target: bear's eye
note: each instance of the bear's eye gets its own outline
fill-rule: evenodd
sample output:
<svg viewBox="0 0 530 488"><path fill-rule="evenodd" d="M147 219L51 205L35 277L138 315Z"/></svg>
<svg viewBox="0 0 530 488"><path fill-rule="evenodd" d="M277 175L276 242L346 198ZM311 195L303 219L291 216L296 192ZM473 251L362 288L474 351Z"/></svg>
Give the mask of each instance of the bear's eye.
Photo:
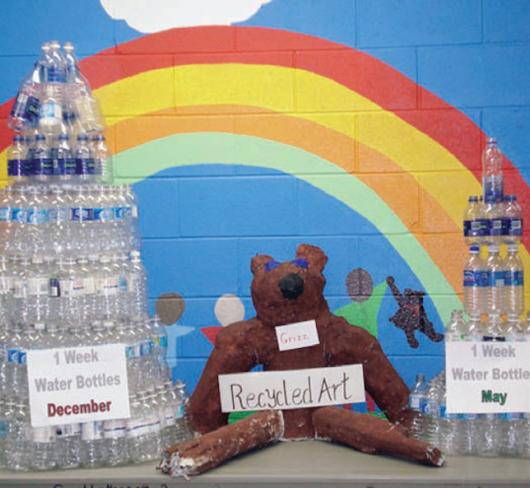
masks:
<svg viewBox="0 0 530 488"><path fill-rule="evenodd" d="M291 261L291 262L298 267L305 269L308 269L308 262L306 259L300 258L298 258Z"/></svg>
<svg viewBox="0 0 530 488"><path fill-rule="evenodd" d="M268 272L273 270L279 266L280 266L280 263L274 260L270 260L272 261L268 261L265 265L265 271Z"/></svg>

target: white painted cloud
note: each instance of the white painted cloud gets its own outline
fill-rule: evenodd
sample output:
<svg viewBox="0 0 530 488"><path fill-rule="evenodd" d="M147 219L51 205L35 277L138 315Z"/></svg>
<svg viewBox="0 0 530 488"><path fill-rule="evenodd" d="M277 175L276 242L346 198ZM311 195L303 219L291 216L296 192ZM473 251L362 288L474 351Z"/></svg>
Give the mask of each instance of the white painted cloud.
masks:
<svg viewBox="0 0 530 488"><path fill-rule="evenodd" d="M227 25L246 20L255 14L261 6L272 0L100 0L102 6L111 17L117 20L125 20L130 27L143 33L151 33L175 27L184 27L206 25Z"/></svg>

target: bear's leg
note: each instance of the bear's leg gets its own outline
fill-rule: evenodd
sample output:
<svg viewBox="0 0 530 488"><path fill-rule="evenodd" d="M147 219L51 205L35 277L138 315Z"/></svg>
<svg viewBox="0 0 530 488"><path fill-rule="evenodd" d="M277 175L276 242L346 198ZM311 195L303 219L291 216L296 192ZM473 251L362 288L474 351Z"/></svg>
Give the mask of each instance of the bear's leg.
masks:
<svg viewBox="0 0 530 488"><path fill-rule="evenodd" d="M324 407L314 411L313 418L315 430L318 437L350 446L365 453L374 454L381 453L395 455L414 460L421 463L434 466L443 466L444 458L440 450L422 441L407 437L398 426L380 418L365 414L360 414L334 407Z"/></svg>
<svg viewBox="0 0 530 488"><path fill-rule="evenodd" d="M187 478L191 475L197 475L210 469L233 457L256 448L264 446L280 439L284 433L284 426L283 415L281 411L263 411L254 414L236 423L227 425L191 440L172 446L164 451L163 457L159 467L163 472L174 476L182 476Z"/></svg>

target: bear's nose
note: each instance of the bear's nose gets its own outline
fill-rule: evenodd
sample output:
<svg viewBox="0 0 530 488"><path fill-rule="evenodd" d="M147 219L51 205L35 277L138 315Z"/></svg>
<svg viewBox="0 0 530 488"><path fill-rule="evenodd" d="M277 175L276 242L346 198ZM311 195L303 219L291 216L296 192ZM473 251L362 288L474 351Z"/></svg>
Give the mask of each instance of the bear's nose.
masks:
<svg viewBox="0 0 530 488"><path fill-rule="evenodd" d="M284 298L291 300L293 300L303 293L304 289L304 281L298 274L294 273L290 273L282 278L279 282L279 287Z"/></svg>

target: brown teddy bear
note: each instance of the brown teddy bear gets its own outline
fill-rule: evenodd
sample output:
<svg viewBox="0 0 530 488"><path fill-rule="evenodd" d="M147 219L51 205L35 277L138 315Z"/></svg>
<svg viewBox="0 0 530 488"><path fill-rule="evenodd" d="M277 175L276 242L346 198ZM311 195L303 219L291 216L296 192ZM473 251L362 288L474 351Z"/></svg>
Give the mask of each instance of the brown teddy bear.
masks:
<svg viewBox="0 0 530 488"><path fill-rule="evenodd" d="M191 426L202 436L167 449L160 469L173 475L193 475L203 472L240 453L282 439L321 438L346 444L367 453L386 453L409 458L428 465L441 466L444 461L440 450L423 442L407 437L405 432L415 413L407 408L408 389L383 352L377 340L362 328L356 327L331 313L323 294L325 279L322 272L328 258L318 247L303 244L298 247L295 260L281 263L266 255L258 255L251 260L252 278L251 293L257 317L230 325L221 331L198 384L190 400L187 411ZM265 371L275 371L337 366L362 363L365 387L389 420L334 407L321 407L259 412L235 424L226 425L228 414L221 412L218 375L245 372L260 364ZM280 351L274 327L315 319L320 344L298 349Z"/></svg>

